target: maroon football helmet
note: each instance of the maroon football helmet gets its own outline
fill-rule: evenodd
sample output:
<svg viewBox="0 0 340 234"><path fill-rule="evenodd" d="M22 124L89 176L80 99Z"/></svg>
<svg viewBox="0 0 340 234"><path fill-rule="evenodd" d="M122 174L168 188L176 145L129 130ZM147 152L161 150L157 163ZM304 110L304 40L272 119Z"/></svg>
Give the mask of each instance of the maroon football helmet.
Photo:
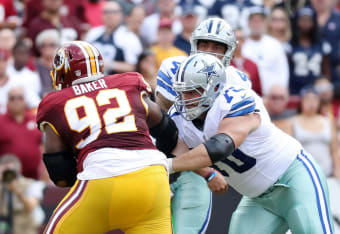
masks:
<svg viewBox="0 0 340 234"><path fill-rule="evenodd" d="M102 57L98 50L92 45L84 41L73 41L65 44L56 50L53 62L53 69L51 72L53 83L55 90L60 90L64 88L70 87L72 85L91 81L96 80L104 76L104 65Z"/></svg>

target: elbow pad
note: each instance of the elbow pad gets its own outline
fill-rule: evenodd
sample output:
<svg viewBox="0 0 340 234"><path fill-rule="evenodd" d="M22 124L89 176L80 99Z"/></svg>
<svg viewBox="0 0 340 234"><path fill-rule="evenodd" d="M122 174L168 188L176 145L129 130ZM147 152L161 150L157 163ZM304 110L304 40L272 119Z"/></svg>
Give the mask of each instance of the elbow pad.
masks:
<svg viewBox="0 0 340 234"><path fill-rule="evenodd" d="M211 137L210 139L203 143L205 146L209 156L213 164L232 154L233 153L235 149L235 145L233 139L229 136L228 135L223 133L219 133Z"/></svg>
<svg viewBox="0 0 340 234"><path fill-rule="evenodd" d="M161 122L157 125L154 127L150 128L150 135L156 139L156 145L158 149L164 153L169 156L173 149L176 147L178 139L178 130L173 120L171 120L167 114L162 111L163 116Z"/></svg>
<svg viewBox="0 0 340 234"><path fill-rule="evenodd" d="M43 154L43 160L44 162L49 175L54 184L60 187L72 187L75 182L77 178L77 163L71 151L62 151L64 152L48 153Z"/></svg>

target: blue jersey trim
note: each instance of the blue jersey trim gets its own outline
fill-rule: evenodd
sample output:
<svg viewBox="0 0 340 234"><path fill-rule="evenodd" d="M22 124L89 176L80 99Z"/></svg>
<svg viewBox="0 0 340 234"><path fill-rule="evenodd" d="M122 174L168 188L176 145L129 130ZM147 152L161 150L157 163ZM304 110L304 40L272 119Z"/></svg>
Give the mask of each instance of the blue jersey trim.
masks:
<svg viewBox="0 0 340 234"><path fill-rule="evenodd" d="M158 71L158 77L160 78L169 85L172 86L172 84L171 77L167 74L163 73L162 71Z"/></svg>
<svg viewBox="0 0 340 234"><path fill-rule="evenodd" d="M209 207L207 213L206 218L201 228L198 233L198 234L205 233L206 230L209 223L210 218L211 214L211 210L212 198L212 194L210 191L210 200Z"/></svg>
<svg viewBox="0 0 340 234"><path fill-rule="evenodd" d="M176 97L177 95L178 94L174 91L173 90L170 86L166 85L162 80L158 79L157 80L157 85L165 89L167 92Z"/></svg>
<svg viewBox="0 0 340 234"><path fill-rule="evenodd" d="M172 118L172 117L180 115L179 111L178 113L175 107L173 106L171 106L168 112L169 117Z"/></svg>
<svg viewBox="0 0 340 234"><path fill-rule="evenodd" d="M233 105L232 106L230 110L231 111L236 111L238 109L250 104L251 103L255 103L255 101L254 97L251 96L247 98L242 100L239 102Z"/></svg>
<svg viewBox="0 0 340 234"><path fill-rule="evenodd" d="M253 105L247 107L239 110L237 111L226 115L225 117L232 117L241 116L251 113L255 110L255 103L253 103Z"/></svg>

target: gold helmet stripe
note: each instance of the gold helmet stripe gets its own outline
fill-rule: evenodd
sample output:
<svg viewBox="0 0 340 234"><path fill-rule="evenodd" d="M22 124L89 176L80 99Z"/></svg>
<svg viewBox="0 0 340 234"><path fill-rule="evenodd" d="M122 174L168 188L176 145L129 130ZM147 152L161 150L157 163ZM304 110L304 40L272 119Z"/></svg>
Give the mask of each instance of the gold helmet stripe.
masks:
<svg viewBox="0 0 340 234"><path fill-rule="evenodd" d="M92 49L89 45L89 44L85 42L81 42L81 43L85 48L89 55L90 62L91 68L92 73L90 74L95 75L97 74L96 60L95 59L96 57L93 50Z"/></svg>

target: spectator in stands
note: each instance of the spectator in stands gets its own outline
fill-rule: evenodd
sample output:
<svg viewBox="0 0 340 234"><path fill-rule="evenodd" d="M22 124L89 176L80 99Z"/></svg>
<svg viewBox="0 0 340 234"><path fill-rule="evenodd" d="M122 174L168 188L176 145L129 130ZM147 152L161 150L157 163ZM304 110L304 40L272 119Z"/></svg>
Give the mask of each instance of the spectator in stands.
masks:
<svg viewBox="0 0 340 234"><path fill-rule="evenodd" d="M153 95L156 87L157 79L157 70L156 59L155 55L152 51L148 50L146 50L138 57L138 62L136 67L136 71L142 74L144 78L150 85L152 89L153 93L151 96L152 100L154 100L154 96Z"/></svg>
<svg viewBox="0 0 340 234"><path fill-rule="evenodd" d="M181 17L183 14L185 10L185 8L191 8L191 9L195 14L197 17L198 22L200 22L204 20L208 17L208 10L213 2L210 0L179 0L181 1L177 1L177 4L175 8L175 15L179 17ZM207 3L210 1L212 3Z"/></svg>
<svg viewBox="0 0 340 234"><path fill-rule="evenodd" d="M316 0L310 0L311 3L316 12L320 35L322 41L326 41L330 43L332 49L330 54L331 74L331 81L334 86L335 96L340 98L340 45L339 41L340 35L340 12L334 9L335 1L331 0L322 0L324 1Z"/></svg>
<svg viewBox="0 0 340 234"><path fill-rule="evenodd" d="M0 48L9 51L11 54L11 52L13 48L16 43L16 37L15 32L11 29L5 28L0 30L0 39L1 43L0 44ZM11 58L11 55L10 56Z"/></svg>
<svg viewBox="0 0 340 234"><path fill-rule="evenodd" d="M320 113L336 123L337 123L338 114L339 110L339 105L337 102L333 102L334 92L334 87L333 85L327 77L321 76L315 80L314 85L315 89L319 95L320 99Z"/></svg>
<svg viewBox="0 0 340 234"><path fill-rule="evenodd" d="M281 6L279 7L283 6L283 1L285 0L262 0L263 6L267 9L269 10L275 8L277 6Z"/></svg>
<svg viewBox="0 0 340 234"><path fill-rule="evenodd" d="M108 1L104 3L102 14L104 25L102 26L95 27L89 30L85 38L85 40L93 44L100 52L102 54L105 66L105 73L109 74L125 72L134 70L134 65L127 63L125 59L125 55L123 49L117 45L118 41L117 37L124 37L123 33L118 34L123 20L123 16L121 6L117 2L113 1ZM124 41L124 38L119 39Z"/></svg>
<svg viewBox="0 0 340 234"><path fill-rule="evenodd" d="M14 28L19 25L21 24L20 19L17 15L17 13L14 6L14 1L8 0L0 0L0 28Z"/></svg>
<svg viewBox="0 0 340 234"><path fill-rule="evenodd" d="M246 73L250 79L252 83L252 88L255 92L261 96L262 96L261 84L261 80L259 74L259 72L257 66L253 61L249 59L244 57L241 52L245 39L245 33L240 28L235 30L234 30L236 38L238 42L237 46L234 52L234 56L232 60L231 61L231 65L240 70Z"/></svg>
<svg viewBox="0 0 340 234"><path fill-rule="evenodd" d="M275 38L280 41L286 53L289 47L289 45L288 44L291 38L291 34L292 34L291 30L291 26L290 19L286 11L283 7L279 6L277 6L272 9L268 19L267 33L271 36Z"/></svg>
<svg viewBox="0 0 340 234"><path fill-rule="evenodd" d="M289 72L287 58L285 54L284 50L280 42L276 39L266 34L266 12L263 8L259 7L254 7L250 9L248 22L249 24L250 36L245 42L242 49L242 55L250 59L257 64L261 80L261 87L263 95L267 95L270 88L274 85L279 85L284 87L288 87L289 76Z"/></svg>
<svg viewBox="0 0 340 234"><path fill-rule="evenodd" d="M327 42L322 42L319 38L318 29L315 12L311 7L305 7L300 9L296 12L296 16L293 22L293 35L288 54L290 70L290 93L297 96L302 88L307 85L312 85L317 78L322 74L323 74L330 79L330 64L328 55L330 54L331 48Z"/></svg>
<svg viewBox="0 0 340 234"><path fill-rule="evenodd" d="M63 0L42 0L42 10L41 14L36 16L29 24L27 30L27 34L29 38L31 38L32 42L35 42L38 34L42 31L46 29L57 29L60 33L62 43L75 40L80 38L82 33L81 30L81 22L75 17L71 15L63 15L61 11L62 3L63 5ZM37 55L37 49L34 45L34 51Z"/></svg>
<svg viewBox="0 0 340 234"><path fill-rule="evenodd" d="M16 86L11 88L8 94L7 113L3 115L0 115L0 127L1 131L0 138L0 154L11 153L16 155L20 159L23 168L22 172L24 176L36 179L40 178L42 170L42 133L36 128L35 117L31 112L27 111L26 105L24 87Z"/></svg>
<svg viewBox="0 0 340 234"><path fill-rule="evenodd" d="M138 56L143 52L143 46L141 41L139 37L139 31L146 14L144 8L139 5L135 5L130 8L125 17L125 25L122 25L117 31L117 46L123 49L124 55L126 62L132 65L137 65Z"/></svg>
<svg viewBox="0 0 340 234"><path fill-rule="evenodd" d="M43 197L43 192L45 185L43 182L31 179L24 176L21 173L22 166L20 161L16 156L9 154L0 156L0 201L0 225L1 227L0 232L5 234L9 233L14 234L39 234L39 229L44 220L44 213L40 205L40 203Z"/></svg>
<svg viewBox="0 0 340 234"><path fill-rule="evenodd" d="M40 101L40 97L39 97L41 90L41 85L38 73L31 71L27 65L28 61L30 57L31 44L29 40L19 40L15 45L12 51L13 59L13 63L8 65L7 72L11 80L12 78L16 82L22 84L25 88L26 94L28 99L29 109L37 107Z"/></svg>
<svg viewBox="0 0 340 234"><path fill-rule="evenodd" d="M10 55L10 54L7 50L1 49L0 50L0 114L4 114L6 112L7 108L7 100L8 92L12 86L13 82L9 77L7 73L8 62Z"/></svg>
<svg viewBox="0 0 340 234"><path fill-rule="evenodd" d="M159 68L161 64L162 61L167 58L175 56L187 56L188 54L182 50L179 49L174 46L175 35L172 31L172 22L170 19L164 18L160 20L160 21L158 29L158 40L157 44L151 47L151 50L155 53L156 57L157 68Z"/></svg>
<svg viewBox="0 0 340 234"><path fill-rule="evenodd" d="M241 28L247 32L248 32L248 19L249 11L252 7L261 5L261 1L255 1L233 0L221 0L219 1L215 1L214 5L209 9L208 14L208 15L213 16L217 16L223 18L230 24L232 28Z"/></svg>
<svg viewBox="0 0 340 234"><path fill-rule="evenodd" d="M177 36L174 43L175 47L176 47L184 51L188 54L190 54L191 49L190 40L191 35L197 25L198 21L198 12L194 9L196 9L194 5L184 5L182 9L182 13L180 17L180 18L183 28L182 32L179 34Z"/></svg>
<svg viewBox="0 0 340 234"><path fill-rule="evenodd" d="M53 90L52 80L50 74L52 67L54 55L56 49L60 44L60 36L58 31L54 29L48 29L39 33L36 39L36 45L39 51L40 56L36 58L35 65L40 78L41 88L40 97L42 97Z"/></svg>
<svg viewBox="0 0 340 234"><path fill-rule="evenodd" d="M337 138L336 128L332 121L326 117L320 114L320 98L317 92L313 86L303 87L300 95L301 101L298 114L291 119L291 133L295 138L299 140L308 153L309 151L318 163L327 177L332 176L340 178L340 153Z"/></svg>
<svg viewBox="0 0 340 234"><path fill-rule="evenodd" d="M158 28L161 19L165 18L169 19L173 22L172 27L172 31L175 35L179 34L182 30L182 25L180 21L176 18L175 14L174 9L176 5L176 1L174 0L158 0L157 3L158 8L159 12L156 12L146 17L141 27L140 33L142 40L146 47L148 47L154 45L158 40Z"/></svg>
<svg viewBox="0 0 340 234"><path fill-rule="evenodd" d="M297 110L293 109L288 109L289 96L289 92L287 88L288 87L278 86L280 85L275 85L270 88L269 92L264 98L264 103L273 123L279 128L285 132L289 132L290 123L289 118L295 114Z"/></svg>

